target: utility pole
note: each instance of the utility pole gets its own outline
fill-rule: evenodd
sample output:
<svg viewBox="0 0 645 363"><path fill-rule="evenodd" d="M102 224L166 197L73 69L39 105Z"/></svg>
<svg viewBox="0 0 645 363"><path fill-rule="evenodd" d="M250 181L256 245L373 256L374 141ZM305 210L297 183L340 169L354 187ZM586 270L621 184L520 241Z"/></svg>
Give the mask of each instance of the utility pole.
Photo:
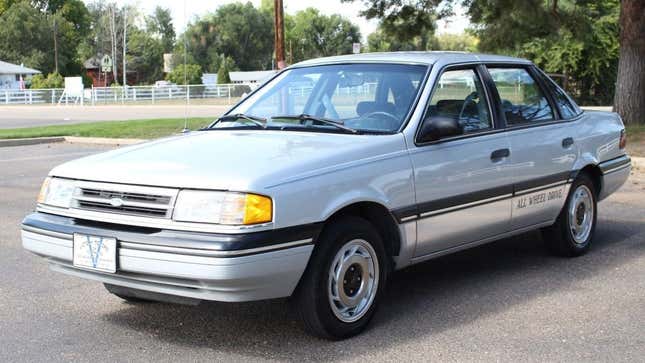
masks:
<svg viewBox="0 0 645 363"><path fill-rule="evenodd" d="M274 16L275 36L274 40L275 46L275 56L278 69L282 69L286 67L285 56L285 47L284 30L283 7L283 0L274 0Z"/></svg>
<svg viewBox="0 0 645 363"><path fill-rule="evenodd" d="M54 14L52 14L53 16L53 32L54 44L55 64L55 73L59 73L58 62L58 58L57 39L57 29L56 18Z"/></svg>
<svg viewBox="0 0 645 363"><path fill-rule="evenodd" d="M116 55L117 51L117 47L116 26L115 22L116 12L116 6L114 3L111 7L110 18L111 42L112 48L111 50L113 62L113 80L118 82L117 59Z"/></svg>
<svg viewBox="0 0 645 363"><path fill-rule="evenodd" d="M127 84L126 73L126 53L127 25L127 8L128 7L124 6L123 11L123 20L124 24L123 29L123 65L122 72L123 82L124 92L126 89Z"/></svg>

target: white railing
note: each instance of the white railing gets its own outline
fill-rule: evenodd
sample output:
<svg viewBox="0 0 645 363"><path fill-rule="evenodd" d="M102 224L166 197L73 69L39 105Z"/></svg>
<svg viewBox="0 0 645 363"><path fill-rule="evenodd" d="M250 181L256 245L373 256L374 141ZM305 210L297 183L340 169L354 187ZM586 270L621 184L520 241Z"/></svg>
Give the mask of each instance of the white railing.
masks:
<svg viewBox="0 0 645 363"><path fill-rule="evenodd" d="M172 86L159 87L153 86L101 87L85 88L82 97L65 95L64 89L28 89L24 90L0 89L0 105L67 104L79 104L90 105L124 103L132 103L153 104L175 100L180 101L206 99L216 99L228 104L232 103L242 96L252 91L253 86L238 84L225 84L209 86L204 85Z"/></svg>
<svg viewBox="0 0 645 363"><path fill-rule="evenodd" d="M185 101L189 103L193 100L218 100L223 104L231 104L235 102L241 97L251 92L257 85L232 84L210 85L192 85L184 86L176 85L159 87L153 86L99 87L85 88L82 97L66 95L63 89L36 89L18 90L0 89L0 105L65 104L99 105L108 104L154 104L177 101ZM375 94L377 83L365 83L358 86L337 88L335 94L339 96L366 96ZM289 87L289 94L296 96L308 96L313 86L307 85Z"/></svg>

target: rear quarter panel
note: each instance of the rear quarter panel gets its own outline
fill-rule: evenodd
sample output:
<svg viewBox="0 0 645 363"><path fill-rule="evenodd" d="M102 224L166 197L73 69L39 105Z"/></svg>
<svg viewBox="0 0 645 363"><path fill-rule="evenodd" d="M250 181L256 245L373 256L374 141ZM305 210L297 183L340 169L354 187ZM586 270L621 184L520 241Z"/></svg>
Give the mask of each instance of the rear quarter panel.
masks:
<svg viewBox="0 0 645 363"><path fill-rule="evenodd" d="M600 163L623 155L626 151L619 149L620 134L624 127L623 123L618 114L610 112L594 111L585 111L578 120L573 121L576 132L575 138L579 154L574 165L574 170L579 170L588 165L597 165Z"/></svg>

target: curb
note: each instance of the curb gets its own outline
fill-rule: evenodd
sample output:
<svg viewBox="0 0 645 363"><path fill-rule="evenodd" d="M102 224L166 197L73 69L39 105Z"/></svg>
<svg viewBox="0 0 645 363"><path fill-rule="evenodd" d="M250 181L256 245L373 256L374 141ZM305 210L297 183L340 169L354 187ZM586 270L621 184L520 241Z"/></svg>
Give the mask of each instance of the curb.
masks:
<svg viewBox="0 0 645 363"><path fill-rule="evenodd" d="M4 139L0 140L0 148L3 147L24 146L31 145L55 143L65 142L69 143L78 144L107 145L117 146L124 145L131 145L147 141L147 139L130 139L108 138L85 137L63 136L59 136L57 137L24 138L18 139Z"/></svg>
<svg viewBox="0 0 645 363"><path fill-rule="evenodd" d="M65 141L65 137L59 136L61 137L48 137L32 138L12 139L8 139L0 140L0 147L5 147L20 146L41 144L50 143L56 143Z"/></svg>
<svg viewBox="0 0 645 363"><path fill-rule="evenodd" d="M116 146L123 145L132 145L148 141L150 140L144 139L135 139L113 138L84 137L65 136L64 139L65 142L75 144L82 144L105 145L112 145Z"/></svg>

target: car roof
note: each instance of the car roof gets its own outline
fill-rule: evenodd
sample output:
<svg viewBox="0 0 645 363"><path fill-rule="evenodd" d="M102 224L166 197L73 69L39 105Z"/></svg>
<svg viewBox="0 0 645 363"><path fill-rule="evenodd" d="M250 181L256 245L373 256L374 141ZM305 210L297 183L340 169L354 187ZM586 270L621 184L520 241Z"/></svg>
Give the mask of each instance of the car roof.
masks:
<svg viewBox="0 0 645 363"><path fill-rule="evenodd" d="M449 64L454 63L480 62L501 63L513 63L532 64L528 60L512 57L496 55L449 51L408 51L404 52L383 52L367 53L336 56L312 59L297 63L290 67L300 67L316 65L347 63L361 63L365 62L376 63L403 63L431 65L437 63Z"/></svg>

